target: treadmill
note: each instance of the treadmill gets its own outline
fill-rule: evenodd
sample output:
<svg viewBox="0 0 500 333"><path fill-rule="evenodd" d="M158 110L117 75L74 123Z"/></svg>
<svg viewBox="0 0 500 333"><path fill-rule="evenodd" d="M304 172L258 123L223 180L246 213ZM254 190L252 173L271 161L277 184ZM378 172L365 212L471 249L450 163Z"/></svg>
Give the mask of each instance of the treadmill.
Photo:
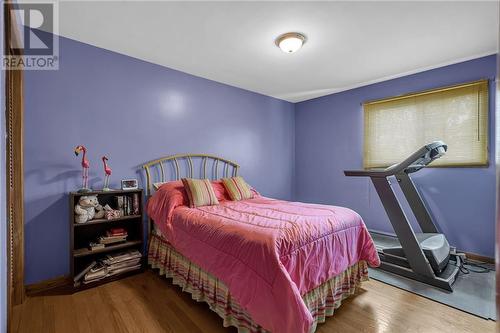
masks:
<svg viewBox="0 0 500 333"><path fill-rule="evenodd" d="M453 292L452 285L458 275L461 259L450 246L444 235L438 231L410 176L410 174L418 171L446 153L447 145L441 141L436 141L422 147L403 161L384 169L358 170L344 170L345 176L364 177L370 177L386 211L397 237L388 236L377 234L372 234L381 262L381 269L412 279ZM391 186L391 179L393 175L396 179L421 229L422 233L415 233Z"/></svg>

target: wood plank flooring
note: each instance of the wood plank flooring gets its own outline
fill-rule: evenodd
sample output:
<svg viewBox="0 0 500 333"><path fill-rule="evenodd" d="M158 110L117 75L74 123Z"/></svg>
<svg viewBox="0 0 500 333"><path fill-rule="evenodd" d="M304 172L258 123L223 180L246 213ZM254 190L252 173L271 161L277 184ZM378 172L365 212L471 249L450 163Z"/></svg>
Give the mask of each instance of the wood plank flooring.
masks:
<svg viewBox="0 0 500 333"><path fill-rule="evenodd" d="M209 309L205 303L197 303L169 281L150 270L138 275L73 294L56 294L30 297L21 305L14 308L12 326L12 332L28 333L41 332L45 333L124 332L166 332L213 333L236 332L235 328L223 328L221 319ZM317 333L384 332L406 333L419 332L495 332L495 323L465 313L377 281L372 280L365 283L357 295L346 300L333 316L318 327Z"/></svg>

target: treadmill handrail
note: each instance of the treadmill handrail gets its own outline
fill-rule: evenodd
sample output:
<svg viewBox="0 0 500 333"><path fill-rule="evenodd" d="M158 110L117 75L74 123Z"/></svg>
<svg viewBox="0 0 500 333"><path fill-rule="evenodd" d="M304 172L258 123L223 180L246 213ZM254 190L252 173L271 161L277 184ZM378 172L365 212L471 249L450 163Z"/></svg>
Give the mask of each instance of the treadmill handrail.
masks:
<svg viewBox="0 0 500 333"><path fill-rule="evenodd" d="M438 149L440 147L444 147L445 151L447 150L447 145L442 141L435 141L431 143L424 146L415 152L403 161L399 163L384 169L354 170L345 170L344 173L347 176L356 176L371 177L382 178L391 176L399 173L404 171L411 166L415 166L415 162L424 157L430 151L434 149ZM422 165L423 168L426 165Z"/></svg>
<svg viewBox="0 0 500 333"><path fill-rule="evenodd" d="M369 170L345 170L344 173L346 176L365 177L379 177L384 178L391 175L392 174L388 174L386 169L371 169Z"/></svg>

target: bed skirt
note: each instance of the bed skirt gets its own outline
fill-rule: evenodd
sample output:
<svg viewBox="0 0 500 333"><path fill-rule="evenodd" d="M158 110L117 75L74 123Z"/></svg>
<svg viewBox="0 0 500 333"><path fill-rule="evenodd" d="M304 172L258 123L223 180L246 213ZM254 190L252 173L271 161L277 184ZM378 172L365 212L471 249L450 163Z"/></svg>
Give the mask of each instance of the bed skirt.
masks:
<svg viewBox="0 0 500 333"><path fill-rule="evenodd" d="M148 263L154 268L159 269L159 274L173 279L173 283L181 287L184 292L188 292L194 300L207 303L212 311L216 312L223 320L223 327L235 326L240 333L268 332L255 323L247 312L233 299L226 285L220 280L205 271L172 248L164 239L159 236L151 234L148 256ZM368 280L368 270L366 261L360 261L343 272L302 296L305 304L310 311L314 319L310 332L314 332L318 323L324 323L327 316L332 316L334 312L341 304L342 300L354 294L362 282Z"/></svg>

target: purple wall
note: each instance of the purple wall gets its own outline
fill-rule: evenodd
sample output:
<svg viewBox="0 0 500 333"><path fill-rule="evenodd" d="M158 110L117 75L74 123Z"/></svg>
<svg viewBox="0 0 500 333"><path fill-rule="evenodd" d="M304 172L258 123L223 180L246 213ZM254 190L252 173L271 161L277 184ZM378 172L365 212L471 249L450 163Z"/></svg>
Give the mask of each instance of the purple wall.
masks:
<svg viewBox="0 0 500 333"><path fill-rule="evenodd" d="M295 107L295 117L296 130L295 199L299 201L314 202L346 206L359 212L370 229L387 232L393 232L379 199L369 179L351 178L343 176L343 169L362 169L363 139L363 113L361 104L365 101L382 98L485 78L494 79L496 75L496 57L493 55L351 90L299 103ZM495 150L494 119L495 91L494 84L490 84L490 168L444 168L426 169L412 175L416 184L420 189L441 231L445 233L450 243L463 250L494 258L495 232L495 179L494 154Z"/></svg>
<svg viewBox="0 0 500 333"><path fill-rule="evenodd" d="M242 165L242 175L264 195L280 198L304 201L348 206L360 212L370 229L391 232L389 222L374 190L367 180L343 177L343 170L362 167L362 102L369 100L495 76L495 57L491 56L319 98L294 105L290 103L193 76L68 39L60 38L60 71L27 71L25 77L25 271L25 282L29 284L68 273L68 206L67 193L80 185L79 159L72 152L75 145L84 144L89 148L89 158L92 164L90 183L98 189L102 186L102 169L99 157L108 153L113 171L111 185L118 188L120 178L139 177L136 167L146 161L169 154L188 152L212 153L237 161ZM415 181L422 191L440 227L452 244L464 250L493 257L494 241L494 165L488 168L467 168L428 169L415 174ZM491 111L491 162L494 150L494 115ZM492 86L490 104L494 106L494 90Z"/></svg>
<svg viewBox="0 0 500 333"><path fill-rule="evenodd" d="M294 104L193 76L126 56L67 39L60 38L60 71L27 71L25 78L25 267L25 283L29 284L68 273L68 192L77 189L80 183L80 158L75 157L73 150L77 144L87 145L91 164L90 183L99 189L102 185L102 166L98 157L108 154L113 172L110 185L117 187L121 178L137 177L137 166L149 160L176 153L210 153L236 161L242 165L241 174L255 187L265 195L290 200L293 192L294 133Z"/></svg>

